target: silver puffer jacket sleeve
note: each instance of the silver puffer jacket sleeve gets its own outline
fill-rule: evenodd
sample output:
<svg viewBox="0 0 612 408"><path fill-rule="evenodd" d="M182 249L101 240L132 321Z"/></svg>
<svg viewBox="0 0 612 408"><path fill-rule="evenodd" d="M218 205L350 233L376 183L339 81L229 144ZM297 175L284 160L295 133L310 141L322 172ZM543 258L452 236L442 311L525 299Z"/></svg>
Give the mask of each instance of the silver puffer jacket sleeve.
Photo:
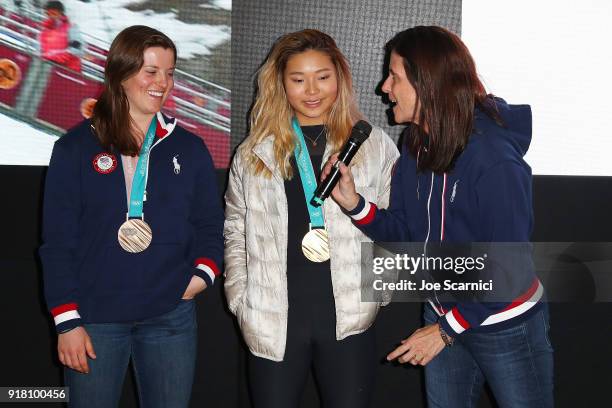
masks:
<svg viewBox="0 0 612 408"><path fill-rule="evenodd" d="M240 150L234 156L230 170L228 184L225 196L226 207L225 212L224 234L225 248L224 254L225 268L225 280L224 287L230 311L235 314L244 294L247 282L247 265L245 231L246 207L242 179L242 174L244 170Z"/></svg>

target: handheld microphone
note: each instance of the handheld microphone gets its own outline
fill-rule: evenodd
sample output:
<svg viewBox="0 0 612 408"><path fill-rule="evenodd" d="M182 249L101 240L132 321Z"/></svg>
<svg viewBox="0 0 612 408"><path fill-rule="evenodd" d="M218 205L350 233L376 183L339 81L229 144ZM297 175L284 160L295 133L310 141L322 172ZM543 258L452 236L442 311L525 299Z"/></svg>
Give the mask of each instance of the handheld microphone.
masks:
<svg viewBox="0 0 612 408"><path fill-rule="evenodd" d="M330 173L319 185L315 191L314 196L309 203L315 207L319 207L330 194L340 178L341 175L339 167L339 163L341 162L348 166L351 160L354 156L363 142L368 138L372 130L372 126L368 123L366 121L360 120L353 126L349 138L338 157L338 161L334 164Z"/></svg>

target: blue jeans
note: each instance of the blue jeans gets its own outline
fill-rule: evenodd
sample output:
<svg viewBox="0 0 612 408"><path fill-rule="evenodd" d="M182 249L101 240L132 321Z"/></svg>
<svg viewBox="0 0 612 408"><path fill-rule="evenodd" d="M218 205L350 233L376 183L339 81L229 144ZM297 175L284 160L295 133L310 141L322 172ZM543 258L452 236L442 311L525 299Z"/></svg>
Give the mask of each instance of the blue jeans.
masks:
<svg viewBox="0 0 612 408"><path fill-rule="evenodd" d="M477 407L485 381L488 383L500 408L553 408L553 350L548 337L549 326L547 309L543 308L528 319L514 327L490 333L476 333L468 331L460 336L452 347L447 347L425 367L426 391L429 407L458 408L466 408ZM424 318L426 324L434 323L439 319L430 305L425 305Z"/></svg>
<svg viewBox="0 0 612 408"><path fill-rule="evenodd" d="M88 359L90 371L87 375L68 368L64 368L65 384L69 387L70 407L105 408L118 407L126 371L131 357L134 370L140 403L141 407L180 408L188 406L190 398L195 366L197 334L197 327L194 300L182 300L175 309L162 315L140 321L125 323L84 324L84 328L91 338L97 359Z"/></svg>

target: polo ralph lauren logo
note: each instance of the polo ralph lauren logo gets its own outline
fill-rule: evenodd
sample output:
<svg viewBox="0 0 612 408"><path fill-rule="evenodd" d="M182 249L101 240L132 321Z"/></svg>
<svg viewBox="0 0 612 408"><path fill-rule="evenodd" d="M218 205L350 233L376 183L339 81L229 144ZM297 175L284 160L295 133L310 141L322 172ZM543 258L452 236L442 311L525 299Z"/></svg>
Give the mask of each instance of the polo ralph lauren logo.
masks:
<svg viewBox="0 0 612 408"><path fill-rule="evenodd" d="M180 174L181 169L181 165L180 164L178 161L178 156L180 155L177 155L173 157L172 161L174 168L174 172L176 175Z"/></svg>

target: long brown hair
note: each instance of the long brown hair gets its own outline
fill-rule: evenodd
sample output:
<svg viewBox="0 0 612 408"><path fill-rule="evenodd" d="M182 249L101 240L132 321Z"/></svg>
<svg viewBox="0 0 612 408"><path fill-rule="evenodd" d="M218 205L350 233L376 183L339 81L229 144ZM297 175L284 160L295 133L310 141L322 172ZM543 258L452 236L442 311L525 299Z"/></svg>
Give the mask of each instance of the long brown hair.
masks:
<svg viewBox="0 0 612 408"><path fill-rule="evenodd" d="M175 45L171 39L156 29L140 25L135 25L125 29L116 36L112 43L107 57L105 69L104 88L93 109L92 123L101 145L108 150L115 149L122 154L133 156L139 154L139 146L132 134L134 126L129 113L129 103L121 83L138 72L144 64L144 52L147 48L156 46L172 50L174 54L174 61L176 62L177 51Z"/></svg>
<svg viewBox="0 0 612 408"><path fill-rule="evenodd" d="M355 101L349 64L331 36L315 29L308 29L284 35L275 42L265 61L259 69L257 75L257 96L250 115L250 133L241 147L255 174L270 175L262 161L252 151L253 147L268 136L274 136L274 153L276 162L284 178L289 179L294 175L290 162L295 146L295 139L291 125L291 121L294 113L289 103L284 89L283 76L288 60L294 55L310 50L319 51L329 56L336 69L338 91L336 99L327 117L326 126L328 133L328 141L332 146L332 151L339 150L346 140L354 123L361 118Z"/></svg>
<svg viewBox="0 0 612 408"><path fill-rule="evenodd" d="M408 79L416 91L419 109L416 120L419 126L413 125L409 127L407 140L408 148L413 155L419 155L419 170L428 169L438 173L449 171L452 167L454 159L465 149L474 124L474 109L478 106L501 125L501 120L497 114L493 100L488 96L482 83L478 77L475 64L468 49L458 36L443 28L436 26L417 26L396 34L386 45L387 53L395 52L402 58L405 71Z"/></svg>

